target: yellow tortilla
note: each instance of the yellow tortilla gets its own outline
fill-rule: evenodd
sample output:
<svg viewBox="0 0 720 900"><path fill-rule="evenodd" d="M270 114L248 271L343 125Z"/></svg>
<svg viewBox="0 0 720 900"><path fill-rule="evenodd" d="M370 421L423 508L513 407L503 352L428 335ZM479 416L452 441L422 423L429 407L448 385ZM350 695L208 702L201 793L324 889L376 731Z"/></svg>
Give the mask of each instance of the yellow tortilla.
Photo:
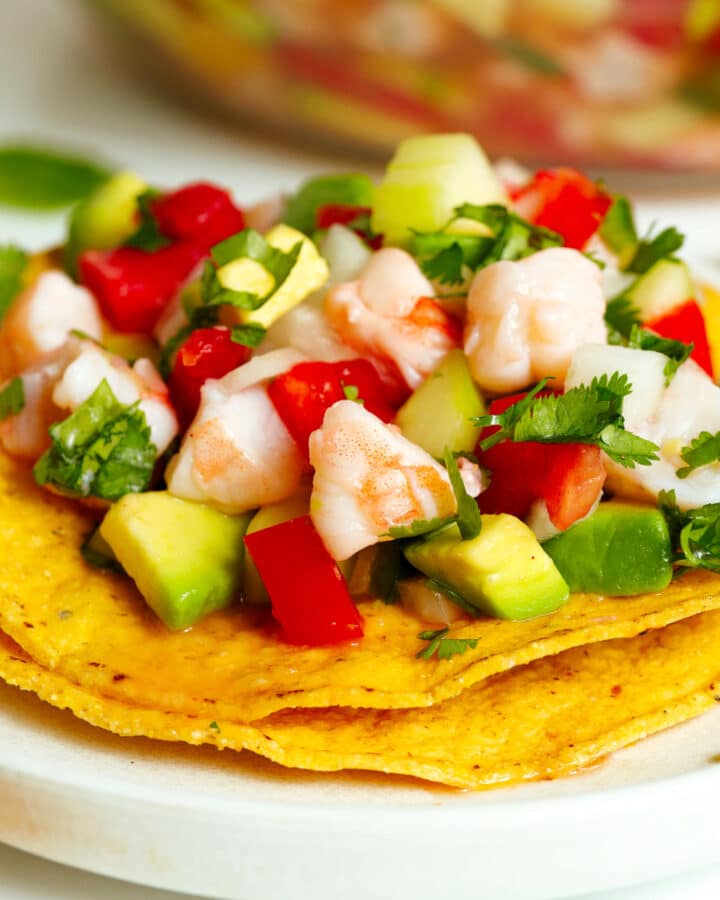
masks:
<svg viewBox="0 0 720 900"><path fill-rule="evenodd" d="M415 776L461 788L480 788L571 773L626 745L695 716L718 703L720 613L708 613L632 639L608 641L569 650L491 678L430 709L380 710L338 708L285 710L250 724L221 719L211 721L172 711L136 707L80 689L61 676L41 668L6 636L0 634L0 677L97 726L119 734L251 750L282 765L319 771L361 769Z"/></svg>
<svg viewBox="0 0 720 900"><path fill-rule="evenodd" d="M402 609L377 602L361 604L366 637L356 645L316 648L289 647L266 625L258 627L257 614L238 607L211 616L186 633L171 633L149 611L129 580L90 568L78 550L93 522L85 511L36 487L28 470L0 455L0 540L5 552L0 574L0 627L40 665L91 693L148 709L162 709L236 721L251 721L288 707L362 707L382 709L425 707L452 697L489 676L569 648L618 637L629 637L720 606L720 576L693 571L660 593L622 599L580 594L555 613L529 622L510 622L493 619L463 620L452 627L450 636L478 638L477 648L446 661L415 659L416 652L426 646L417 636L424 626Z"/></svg>

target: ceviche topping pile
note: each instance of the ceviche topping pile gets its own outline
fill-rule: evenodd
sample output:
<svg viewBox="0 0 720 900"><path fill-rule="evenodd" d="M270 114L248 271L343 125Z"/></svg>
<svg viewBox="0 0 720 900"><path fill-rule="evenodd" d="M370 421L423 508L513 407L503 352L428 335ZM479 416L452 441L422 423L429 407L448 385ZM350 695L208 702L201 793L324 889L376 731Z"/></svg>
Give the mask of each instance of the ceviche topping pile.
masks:
<svg viewBox="0 0 720 900"><path fill-rule="evenodd" d="M154 612L172 629L184 629L233 601L268 607L288 643L320 645L362 638L361 598L401 603L429 627L422 656L462 654L468 642L442 643L446 625L467 615L527 619L554 611L575 591L624 596L662 590L686 566L720 571L720 394L713 372L720 355L720 296L698 287L678 255L684 239L674 228L640 235L629 202L571 169L501 175L470 136L449 133L404 140L378 185L361 173L312 178L293 195L242 207L222 188L204 181L169 191L151 187L129 171L112 174L73 210L65 247L31 257L15 246L0 249L0 445L8 455L30 461L37 484L89 506L100 522L82 549L87 562L127 573Z"/></svg>

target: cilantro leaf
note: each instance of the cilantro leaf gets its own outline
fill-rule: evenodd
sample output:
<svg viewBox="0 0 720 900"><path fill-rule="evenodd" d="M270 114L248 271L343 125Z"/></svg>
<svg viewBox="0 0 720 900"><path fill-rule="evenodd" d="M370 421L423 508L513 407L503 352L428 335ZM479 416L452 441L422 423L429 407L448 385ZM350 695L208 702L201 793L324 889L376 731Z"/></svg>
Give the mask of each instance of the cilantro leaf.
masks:
<svg viewBox="0 0 720 900"><path fill-rule="evenodd" d="M626 197L619 195L614 197L613 201L602 222L599 229L599 234L607 246L622 259L634 252L638 244L638 237L631 204Z"/></svg>
<svg viewBox="0 0 720 900"><path fill-rule="evenodd" d="M720 461L720 432L713 434L706 432L702 432L685 447L680 452L680 456L687 465L678 469L676 473L678 478L685 478L698 468L707 465Z"/></svg>
<svg viewBox="0 0 720 900"><path fill-rule="evenodd" d="M684 557L683 562L687 565L703 568L720 573L720 503L711 503L684 513L684 524L680 533L680 549Z"/></svg>
<svg viewBox="0 0 720 900"><path fill-rule="evenodd" d="M231 339L234 343L253 348L258 346L265 338L267 331L263 326L250 323L243 325L235 325L231 327Z"/></svg>
<svg viewBox="0 0 720 900"><path fill-rule="evenodd" d="M499 425L500 430L480 443L484 451L502 440L529 441L544 443L581 443L599 446L613 461L631 469L638 465L648 465L658 458L656 445L625 430L622 412L623 399L633 390L627 376L616 372L593 379L590 385L580 385L561 395L535 396L543 382L521 400L499 415L478 417L473 420L478 426ZM517 407L523 404L518 414Z"/></svg>
<svg viewBox="0 0 720 900"><path fill-rule="evenodd" d="M287 253L271 245L255 229L247 228L214 246L211 251L212 262L207 263L202 276L201 286L203 303L207 306L229 305L240 309L251 310L258 309L273 296L286 280L298 260L302 247L302 242L298 241ZM237 290L224 281L223 268L244 259L250 260L260 265L268 275L271 286L262 293L251 290Z"/></svg>
<svg viewBox="0 0 720 900"><path fill-rule="evenodd" d="M608 301L605 313L605 320L610 336L614 333L619 337L609 343L624 343L629 337L633 327L641 325L641 316L640 312L627 295L621 294Z"/></svg>
<svg viewBox="0 0 720 900"><path fill-rule="evenodd" d="M343 383L342 388L345 399L352 401L364 406L364 401L360 396L360 392L357 385Z"/></svg>
<svg viewBox="0 0 720 900"><path fill-rule="evenodd" d="M487 427L498 426L500 430L482 441L481 448L485 451L509 437L517 423L532 406L537 396L548 384L551 378L544 378L528 392L525 396L509 407L501 414L490 414L472 418L473 423L479 427Z"/></svg>
<svg viewBox="0 0 720 900"><path fill-rule="evenodd" d="M6 384L6 385L0 392L0 422L21 412L25 406L24 384L22 378L16 376Z"/></svg>
<svg viewBox="0 0 720 900"><path fill-rule="evenodd" d="M448 627L433 631L423 631L417 636L421 640L429 642L428 646L417 653L415 658L422 659L429 659L436 655L439 660L449 659L456 655L462 655L469 649L476 649L479 640L475 638L449 638L445 637L448 633Z"/></svg>
<svg viewBox="0 0 720 900"><path fill-rule="evenodd" d="M478 505L468 494L455 458L451 450L446 447L444 455L444 460L457 503L457 511L456 522L463 540L472 540L480 534L482 527L482 520Z"/></svg>
<svg viewBox="0 0 720 900"><path fill-rule="evenodd" d="M0 203L24 209L53 209L69 205L86 197L111 176L110 171L94 162L74 155L35 146L17 145L0 146Z"/></svg>
<svg viewBox="0 0 720 900"><path fill-rule="evenodd" d="M480 205L465 203L455 208L453 217L443 230L432 232L419 232L414 234L411 244L411 252L420 262L421 267L426 276L443 284L458 284L464 281L463 270L465 266L474 271L500 260L519 260L543 249L564 244L561 236L545 228L531 224L501 204ZM485 226L489 234L457 234L448 230L453 223L462 219L468 219Z"/></svg>
<svg viewBox="0 0 720 900"><path fill-rule="evenodd" d="M637 325L633 325L630 332L628 343L628 347L635 349L650 350L664 354L668 359L664 369L666 387L671 382L678 368L689 358L693 351L695 344L688 344L675 340L661 337L648 330L641 328Z"/></svg>
<svg viewBox="0 0 720 900"><path fill-rule="evenodd" d="M669 227L652 239L647 238L640 241L633 257L627 267L627 271L638 274L645 274L655 263L664 258L670 257L684 245L685 236L673 227Z"/></svg>
<svg viewBox="0 0 720 900"><path fill-rule="evenodd" d="M391 526L387 533L381 534L380 537L390 537L397 539L412 538L422 536L441 529L454 522L456 517L450 516L448 517L439 517L428 520L423 520L419 519L406 526Z"/></svg>
<svg viewBox="0 0 720 900"><path fill-rule="evenodd" d="M137 198L137 203L140 220L137 230L126 240L125 246L132 247L152 252L167 246L171 243L170 239L161 233L151 209L152 200L162 195L160 191L150 189L140 194Z"/></svg>
<svg viewBox="0 0 720 900"><path fill-rule="evenodd" d="M93 496L109 500L115 500L127 493L144 491L148 488L154 467L156 452L144 414L137 405L125 406L117 400L107 382L103 380L93 393L71 416L49 428L53 444L35 465L33 472L38 484L51 484L64 493L82 497Z"/></svg>
<svg viewBox="0 0 720 900"><path fill-rule="evenodd" d="M22 277L28 261L28 256L22 249L13 245L0 246L0 321L2 321L12 302L22 288Z"/></svg>

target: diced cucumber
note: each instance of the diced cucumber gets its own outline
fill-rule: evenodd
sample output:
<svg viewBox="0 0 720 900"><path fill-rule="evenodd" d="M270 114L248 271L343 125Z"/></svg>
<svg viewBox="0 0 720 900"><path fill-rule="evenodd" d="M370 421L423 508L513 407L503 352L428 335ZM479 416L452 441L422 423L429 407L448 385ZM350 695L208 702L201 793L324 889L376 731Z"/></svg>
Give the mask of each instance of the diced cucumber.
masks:
<svg viewBox="0 0 720 900"><path fill-rule="evenodd" d="M406 545L404 552L409 562L423 573L454 590L469 606L489 615L505 619L522 620L550 613L567 601L569 594L567 585L551 559L544 551L527 525L512 515L482 515L482 530L478 536L470 540L462 540L458 527L453 525Z"/></svg>
<svg viewBox="0 0 720 900"><path fill-rule="evenodd" d="M85 249L96 249L101 250L114 248L130 237L137 227L137 197L147 189L145 182L132 172L123 171L115 174L74 209L70 218L68 238L65 249L65 264L68 271L74 275L78 257Z"/></svg>
<svg viewBox="0 0 720 900"><path fill-rule="evenodd" d="M658 261L630 287L626 294L638 311L643 322L654 320L668 313L674 308L696 296L696 290L688 266L683 261L665 258Z"/></svg>
<svg viewBox="0 0 720 900"><path fill-rule="evenodd" d="M323 175L310 179L303 184L294 196L289 198L283 220L286 224L308 235L312 234L316 228L316 214L318 209L324 205L335 204L372 207L375 188L371 179L366 174Z"/></svg>
<svg viewBox="0 0 720 900"><path fill-rule="evenodd" d="M376 193L372 219L372 230L385 235L386 243L403 246L409 242L413 230L431 232L443 228L452 217L454 208L465 202L480 204L506 203L507 199L504 189L482 149L472 136L465 134L418 135L401 142Z"/></svg>
<svg viewBox="0 0 720 900"><path fill-rule="evenodd" d="M544 543L543 548L552 559L573 592L591 592L614 596L627 596L663 590L669 584L672 577L671 547L667 521L657 508L612 501L600 505L594 514Z"/></svg>
<svg viewBox="0 0 720 900"><path fill-rule="evenodd" d="M247 535L308 514L309 510L309 497L305 494L297 494L285 500L262 507L251 519L247 528ZM270 605L270 599L256 566L248 553L245 560L242 593L245 602L252 606Z"/></svg>
<svg viewBox="0 0 720 900"><path fill-rule="evenodd" d="M437 459L442 459L446 448L450 448L454 452L473 451L478 439L478 429L470 420L485 413L483 401L471 377L466 357L461 349L451 350L437 368L416 390L397 413L396 423L401 429L404 436L424 449Z"/></svg>
<svg viewBox="0 0 720 900"><path fill-rule="evenodd" d="M100 528L100 533L128 574L134 581L147 603L170 629L181 630L190 627L207 614L227 606L240 592L245 554L243 538L251 515L230 516L202 504L180 499L164 491L125 495L111 507Z"/></svg>

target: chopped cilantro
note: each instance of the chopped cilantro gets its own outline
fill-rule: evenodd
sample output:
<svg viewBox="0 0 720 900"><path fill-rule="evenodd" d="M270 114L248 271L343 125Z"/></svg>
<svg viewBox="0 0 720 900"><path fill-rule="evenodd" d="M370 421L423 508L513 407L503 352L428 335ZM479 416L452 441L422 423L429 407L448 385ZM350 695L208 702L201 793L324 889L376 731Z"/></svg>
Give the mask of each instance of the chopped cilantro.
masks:
<svg viewBox="0 0 720 900"><path fill-rule="evenodd" d="M654 238L647 238L640 241L635 253L627 267L627 271L638 274L643 274L660 260L671 256L683 246L685 238L676 228L671 227L664 230Z"/></svg>
<svg viewBox="0 0 720 900"><path fill-rule="evenodd" d="M211 251L212 261L208 261L203 272L201 284L202 300L206 307L229 305L240 309L254 310L259 308L272 297L289 276L297 261L302 248L302 242L298 241L290 251L286 252L272 246L254 229L248 228L214 246ZM225 282L223 269L242 260L249 260L259 265L269 277L269 289L259 292L248 290L236 290Z"/></svg>
<svg viewBox="0 0 720 900"><path fill-rule="evenodd" d="M469 495L466 489L455 458L451 450L446 447L444 455L444 460L457 503L457 512L456 521L463 540L471 540L480 534L482 527L482 520L478 505Z"/></svg>
<svg viewBox="0 0 720 900"><path fill-rule="evenodd" d="M146 491L149 485L156 457L156 448L152 442L144 414L137 405L125 406L117 400L107 382L103 380L90 397L70 417L50 427L52 445L36 464L33 471L38 484L51 484L64 493L82 497L93 496L114 501L127 493Z"/></svg>
<svg viewBox="0 0 720 900"><path fill-rule="evenodd" d="M463 654L469 649L476 649L479 640L475 638L446 638L449 630L447 627L439 630L421 632L417 637L421 640L429 642L428 646L417 653L415 658L422 659L429 659L436 655L439 660L447 660L454 656Z"/></svg>
<svg viewBox="0 0 720 900"><path fill-rule="evenodd" d="M380 537L391 537L395 539L413 538L425 535L443 528L455 521L455 516L448 517L439 517L429 520L415 520L410 525L404 526L391 526L387 533L380 535Z"/></svg>
<svg viewBox="0 0 720 900"><path fill-rule="evenodd" d="M599 235L610 249L623 260L635 252L638 244L638 237L633 215L632 206L626 197L620 195L614 197L612 204L607 212L599 229Z"/></svg>
<svg viewBox="0 0 720 900"><path fill-rule="evenodd" d="M209 725L208 727L212 730L217 732L218 733L222 732L221 731L220 727L216 721L212 721Z"/></svg>
<svg viewBox="0 0 720 900"><path fill-rule="evenodd" d="M16 376L6 384L6 385L0 392L0 422L21 412L25 406L25 402L24 385L21 377Z"/></svg>
<svg viewBox="0 0 720 900"><path fill-rule="evenodd" d="M648 330L641 328L637 325L633 325L629 336L628 347L636 349L655 351L665 355L667 360L664 370L666 386L670 383L678 369L690 356L694 348L694 344L688 344L675 340L661 337Z"/></svg>
<svg viewBox="0 0 720 900"><path fill-rule="evenodd" d="M713 434L706 432L702 432L680 451L680 456L687 465L678 469L676 473L678 478L685 478L698 468L720 461L720 432Z"/></svg>
<svg viewBox="0 0 720 900"><path fill-rule="evenodd" d="M436 232L415 233L411 243L411 252L420 262L421 267L426 276L443 284L457 284L464 281L464 266L474 271L500 260L519 260L545 248L562 245L563 238L554 232L527 222L506 207L498 204L480 205L466 203L455 208L453 217L444 229ZM456 234L447 230L453 223L462 219L468 219L485 226L489 234Z"/></svg>
<svg viewBox="0 0 720 900"><path fill-rule="evenodd" d="M359 396L359 388L355 385L349 384L347 385L343 384L342 388L345 399L355 402L362 403Z"/></svg>
<svg viewBox="0 0 720 900"><path fill-rule="evenodd" d="M608 342L614 344L622 344L626 342L634 326L639 326L641 322L641 316L639 310L625 294L620 294L609 301L606 308L605 321L608 328Z"/></svg>
<svg viewBox="0 0 720 900"><path fill-rule="evenodd" d="M658 507L663 514L668 524L675 562L680 566L706 569L720 573L720 503L711 503L685 512L679 509L674 491L661 491L658 497Z"/></svg>
<svg viewBox="0 0 720 900"><path fill-rule="evenodd" d="M137 229L125 243L125 246L137 248L149 252L155 251L170 244L170 240L161 233L151 209L151 201L161 195L159 191L151 189L140 194L137 199L139 218L139 224Z"/></svg>
<svg viewBox="0 0 720 900"><path fill-rule="evenodd" d="M13 245L0 246L0 322L3 319L13 300L22 288L22 277L28 261L28 255L20 248Z"/></svg>
<svg viewBox="0 0 720 900"><path fill-rule="evenodd" d="M253 348L258 346L264 339L268 331L262 326L254 324L246 324L244 325L235 325L231 327L231 339L234 343Z"/></svg>
<svg viewBox="0 0 720 900"><path fill-rule="evenodd" d="M545 443L581 443L599 446L613 461L631 469L638 465L648 465L658 458L656 445L625 430L622 409L624 397L631 393L632 387L626 375L616 373L593 379L590 385L579 385L562 395L534 396L547 382L542 382L522 400L510 407L503 414L478 417L473 420L479 426L500 426L499 431L482 441L480 446L485 450L503 440L530 441Z"/></svg>

